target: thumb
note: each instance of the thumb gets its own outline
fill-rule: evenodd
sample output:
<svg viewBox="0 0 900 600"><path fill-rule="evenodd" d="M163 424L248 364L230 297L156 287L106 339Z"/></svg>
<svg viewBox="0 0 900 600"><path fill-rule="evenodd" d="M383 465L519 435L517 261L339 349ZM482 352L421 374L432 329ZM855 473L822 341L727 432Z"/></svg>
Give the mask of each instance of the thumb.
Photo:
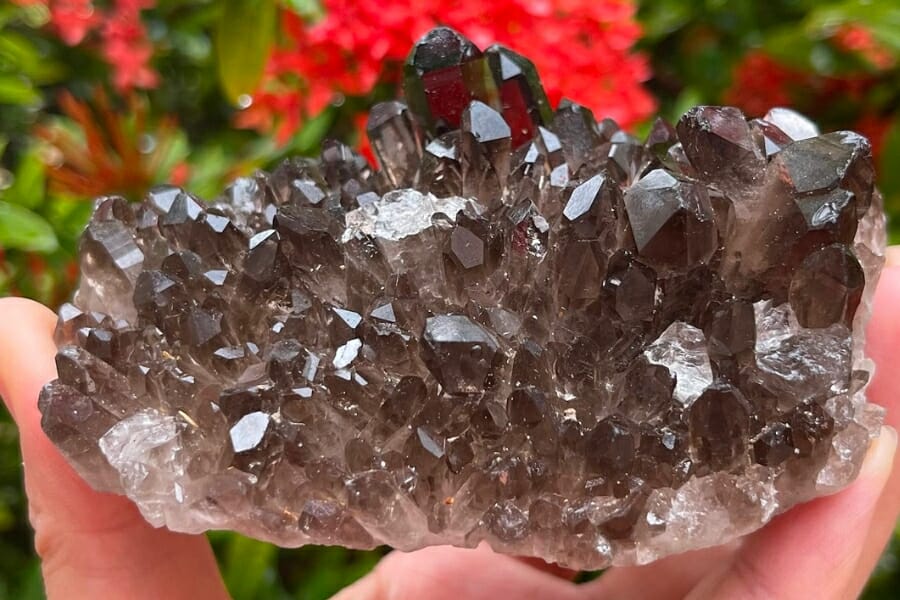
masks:
<svg viewBox="0 0 900 600"><path fill-rule="evenodd" d="M0 299L0 393L19 427L31 521L35 531L36 550L41 557L47 598L79 599L84 598L175 599L186 598L223 599L228 597L208 543L203 536L190 536L154 528L145 522L133 504L125 498L95 492L76 474L41 430L37 399L41 387L55 376L54 356L56 351L52 338L55 316L43 306L23 299Z"/></svg>

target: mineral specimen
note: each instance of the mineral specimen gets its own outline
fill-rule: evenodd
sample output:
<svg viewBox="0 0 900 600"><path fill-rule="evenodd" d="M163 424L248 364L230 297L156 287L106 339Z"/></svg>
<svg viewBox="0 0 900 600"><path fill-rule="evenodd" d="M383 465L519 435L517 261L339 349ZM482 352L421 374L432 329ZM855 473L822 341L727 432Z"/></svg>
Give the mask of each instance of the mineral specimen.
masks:
<svg viewBox="0 0 900 600"><path fill-rule="evenodd" d="M884 244L883 217L867 140L851 132L822 134L804 117L782 108L750 122L735 108L704 106L689 110L674 127L658 120L644 143L571 101L551 111L531 61L503 47L479 48L449 29L436 29L415 45L405 69L407 105L396 101L375 106L367 126L380 170L340 143L327 142L318 160L298 158L235 183L209 204L176 187L154 188L138 206L116 197L101 198L81 242L81 283L73 302L60 309L58 373L39 398L44 430L94 488L130 496L152 524L190 533L223 527L284 545L319 543L365 548L384 543L407 550L434 544L473 546L485 539L496 549L582 568L642 563L676 552L723 542L757 528L796 503L841 489L854 478L882 416L863 393L873 367L864 354L864 332Z"/></svg>

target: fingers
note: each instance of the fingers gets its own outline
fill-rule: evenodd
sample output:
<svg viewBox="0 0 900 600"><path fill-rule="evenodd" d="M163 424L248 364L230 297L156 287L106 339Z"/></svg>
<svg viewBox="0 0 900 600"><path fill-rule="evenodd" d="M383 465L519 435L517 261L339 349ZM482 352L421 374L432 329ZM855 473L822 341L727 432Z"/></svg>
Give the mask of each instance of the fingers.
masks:
<svg viewBox="0 0 900 600"><path fill-rule="evenodd" d="M126 598L132 599L185 598L221 599L228 598L209 546L204 537L178 534L148 526L130 501L121 497L96 493L80 479L42 432L36 403L41 386L55 376L53 330L55 317L49 310L33 302L15 298L0 299L0 393L19 426L25 472L25 481L37 551L41 556L47 594L49 599Z"/></svg>
<svg viewBox="0 0 900 600"><path fill-rule="evenodd" d="M549 563L540 558L534 557L528 557L518 556L517 559L524 564L536 569L552 575L556 577L570 581L574 580L578 576L579 571L566 568L555 563Z"/></svg>
<svg viewBox="0 0 900 600"><path fill-rule="evenodd" d="M900 352L900 313L895 309L900 301L900 266L884 268L873 302L873 313L867 332L867 351L876 364L873 380L867 389L868 399L887 408L886 421L896 427L900 424L900 370L893 368Z"/></svg>
<svg viewBox="0 0 900 600"><path fill-rule="evenodd" d="M796 599L812 598L838 600L844 598L847 586L853 581L857 565L871 525L879 498L890 475L897 443L897 434L892 428L884 428L870 450L858 479L843 492L804 504L775 519L766 527L749 536L730 561L699 584L688 597L699 599L765 598Z"/></svg>
<svg viewBox="0 0 900 600"><path fill-rule="evenodd" d="M2 298L0 302L0 394L6 401L7 406L14 419L22 421L24 426L28 427L39 421L36 398L34 402L10 402L14 398L22 398L32 391L34 382L16 369L17 364L22 362L22 357L29 357L29 375L48 380L55 377L55 368L53 360L56 350L52 337L55 320L53 313L41 305L30 301L18 298ZM23 331L21 320L25 321L25 326L33 331Z"/></svg>
<svg viewBox="0 0 900 600"><path fill-rule="evenodd" d="M333 600L416 600L426 598L430 600L496 600L508 598L519 600L570 600L581 596L578 586L528 565L512 557L493 553L486 545L473 550L445 547L432 547L410 553L393 552L383 559L371 573L336 596Z"/></svg>
<svg viewBox="0 0 900 600"><path fill-rule="evenodd" d="M835 496L821 499L795 509L774 521L770 526L751 536L732 562L719 573L707 579L695 593L699 597L736 597L771 594L777 597L809 597L832 598L855 597L863 587L894 528L900 507L900 463L895 464L896 431L888 426L870 451L859 479L847 490ZM878 366L872 383L867 390L869 400L887 407L886 424L895 427L900 426L900 371L891 367L900 349L900 317L894 309L900 298L900 267L887 267L883 273L875 296L872 319L868 330L867 351Z"/></svg>
<svg viewBox="0 0 900 600"><path fill-rule="evenodd" d="M646 566L611 570L595 582L574 589L591 598L644 597L663 598L736 598L759 597L798 598L834 598L855 597L864 585L894 525L900 505L900 465L892 465L897 444L896 431L886 428L869 452L859 479L846 491L796 508L748 538L738 552L732 545L670 557ZM446 548L433 548L415 553L390 555L372 574L338 596L339 600L392 600L422 597L442 599L510 597L566 597L574 588L534 570L522 572L504 556L490 555L476 559L477 552ZM889 368L900 350L900 314L892 309L900 299L900 268L886 268L876 295L873 319L869 329L869 353L880 367L869 390L869 399L888 408L887 423L900 427L900 370ZM466 575L473 570L500 576L499 581L480 579L473 589ZM531 589L532 596L523 591L520 584Z"/></svg>
<svg viewBox="0 0 900 600"><path fill-rule="evenodd" d="M604 574L597 580L583 586L589 598L603 599L632 598L651 598L655 600L679 600L685 598L701 579L710 573L715 567L729 561L737 546L737 542L724 545L667 557L647 565L612 569Z"/></svg>
<svg viewBox="0 0 900 600"><path fill-rule="evenodd" d="M885 268L875 297L873 315L868 332L868 352L877 365L873 381L867 391L870 400L888 408L884 421L896 429L900 428L900 370L893 368L900 350L900 315L895 309L900 299L900 266ZM857 567L857 572L851 587L857 590L862 588L875 566L894 530L900 510L900 461L896 461L893 470L876 508L869 534ZM893 247L896 255L900 260L900 247Z"/></svg>

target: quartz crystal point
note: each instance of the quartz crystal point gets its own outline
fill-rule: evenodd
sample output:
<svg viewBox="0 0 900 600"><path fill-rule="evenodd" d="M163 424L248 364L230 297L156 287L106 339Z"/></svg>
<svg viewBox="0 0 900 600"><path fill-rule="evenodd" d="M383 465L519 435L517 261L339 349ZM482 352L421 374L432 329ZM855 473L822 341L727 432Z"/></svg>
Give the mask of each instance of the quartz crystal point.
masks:
<svg viewBox="0 0 900 600"><path fill-rule="evenodd" d="M102 197L81 241L81 287L59 313L57 378L40 396L43 429L95 488L129 496L152 524L190 533L223 527L287 546L317 543L367 548L384 543L406 551L437 543L471 547L485 540L499 551L539 557L578 569L644 563L668 554L724 542L753 530L798 502L842 489L855 477L882 415L864 396L874 366L864 354L864 333L884 248L884 220L867 140L851 132L821 133L803 116L781 107L751 121L734 108L704 106L691 109L675 126L657 120L644 143L568 100L551 113L531 61L504 48L479 49L451 29L436 29L415 45L406 67L406 104L395 100L373 108L367 127L380 167L374 170L347 146L328 141L319 159L297 158L234 183L209 204L176 187L156 187L139 205Z"/></svg>

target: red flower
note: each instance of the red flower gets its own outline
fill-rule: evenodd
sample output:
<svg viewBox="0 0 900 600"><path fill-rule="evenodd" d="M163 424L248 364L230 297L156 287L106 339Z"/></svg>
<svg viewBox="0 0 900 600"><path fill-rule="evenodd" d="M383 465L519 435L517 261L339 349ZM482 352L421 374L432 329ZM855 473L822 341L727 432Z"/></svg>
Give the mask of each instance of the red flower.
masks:
<svg viewBox="0 0 900 600"><path fill-rule="evenodd" d="M42 256L35 253L26 253L26 260L27 268L33 278L38 278L47 273L47 260Z"/></svg>
<svg viewBox="0 0 900 600"><path fill-rule="evenodd" d="M825 76L807 72L783 65L771 57L761 52L751 52L738 63L734 71L732 84L723 96L725 102L739 107L751 116L761 116L774 106L789 106L808 113L814 118L822 115L823 111L833 104L835 98L855 103L863 102L868 92L878 81L872 76L855 74L842 77Z"/></svg>
<svg viewBox="0 0 900 600"><path fill-rule="evenodd" d="M103 54L106 61L114 67L114 85L119 91L126 92L134 88L152 88L158 85L158 75L149 65L153 50L140 19L140 10L152 4L152 2L137 0L117 0L115 9L106 18L102 31L103 45Z"/></svg>
<svg viewBox="0 0 900 600"><path fill-rule="evenodd" d="M90 34L98 33L101 44L101 53L105 61L113 67L113 85L121 92L126 93L135 88L152 88L158 85L158 75L150 66L153 50L140 16L141 10L154 7L154 0L115 0L105 11L95 6L91 0L14 0L21 5L42 2L50 10L50 21L59 38L68 45L75 46L95 40Z"/></svg>
<svg viewBox="0 0 900 600"><path fill-rule="evenodd" d="M374 151L369 141L366 131L368 116L362 113L353 118L357 136L357 149L359 153L367 159L370 165L377 165L377 160L375 156Z"/></svg>
<svg viewBox="0 0 900 600"><path fill-rule="evenodd" d="M326 17L310 25L292 12L284 11L282 24L288 43L272 52L263 84L253 103L238 120L240 125L267 128L277 127L279 139L284 140L299 128L302 120L321 111L338 96L367 96L377 83L399 84L402 62L413 43L429 29L441 24L453 27L482 47L499 42L534 59L550 99L555 105L564 95L593 109L600 117L611 116L627 127L647 117L654 109L654 100L640 84L651 76L646 58L631 51L641 32L634 18L635 4L630 0L495 0L489 3L451 3L435 0L392 1L377 3L348 0L322 0Z"/></svg>
<svg viewBox="0 0 900 600"><path fill-rule="evenodd" d="M49 4L51 22L63 42L71 46L79 44L83 41L85 37L101 23L102 17L96 11L91 0L55 0Z"/></svg>
<svg viewBox="0 0 900 600"><path fill-rule="evenodd" d="M181 161L173 167L169 175L169 180L172 185L181 186L185 186L189 180L190 174L190 165L185 161Z"/></svg>
<svg viewBox="0 0 900 600"><path fill-rule="evenodd" d="M854 129L868 138L872 146L872 151L876 161L876 165L879 164L879 159L883 150L887 135L892 122L892 118L874 114L864 114L854 125Z"/></svg>
<svg viewBox="0 0 900 600"><path fill-rule="evenodd" d="M794 105L792 89L797 86L804 86L808 76L803 72L784 66L762 52L751 52L744 57L735 69L732 85L725 93L724 102L739 107L751 116L761 116L773 107ZM746 93L751 89L753 93Z"/></svg>
<svg viewBox="0 0 900 600"><path fill-rule="evenodd" d="M892 68L896 63L895 57L881 44L875 38L870 31L860 24L849 23L840 27L832 37L832 40L837 47L848 52L857 53L878 70L886 70Z"/></svg>

